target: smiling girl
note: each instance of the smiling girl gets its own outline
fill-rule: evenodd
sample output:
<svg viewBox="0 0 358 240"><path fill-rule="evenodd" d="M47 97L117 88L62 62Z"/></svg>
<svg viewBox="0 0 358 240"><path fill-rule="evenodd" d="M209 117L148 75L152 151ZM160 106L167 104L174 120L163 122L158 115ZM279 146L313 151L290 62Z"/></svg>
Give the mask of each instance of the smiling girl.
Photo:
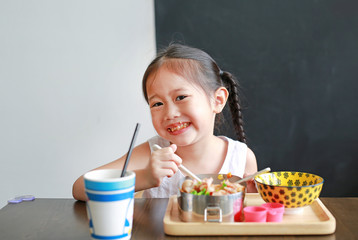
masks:
<svg viewBox="0 0 358 240"><path fill-rule="evenodd" d="M238 86L234 77L229 73L221 70L216 63L208 54L201 50L183 45L177 44L172 44L158 54L148 67L144 75L142 84L144 97L149 104L153 125L158 135L141 144L133 150L128 169L136 172L136 178L135 191L145 190L143 197L168 197L178 193L180 179L184 177L178 167L181 163L195 174L224 174L230 172L234 175L241 177L257 172L257 165L254 153L247 147L246 142L238 93ZM227 137L214 135L214 131L216 115L220 113L228 102L238 140L234 140ZM83 175L73 184L73 195L75 199L82 200L86 199L84 190ZM125 155L119 159L96 169L122 169L125 159ZM151 150L155 143L163 148L156 151ZM248 191L254 191L254 186L248 186Z"/></svg>

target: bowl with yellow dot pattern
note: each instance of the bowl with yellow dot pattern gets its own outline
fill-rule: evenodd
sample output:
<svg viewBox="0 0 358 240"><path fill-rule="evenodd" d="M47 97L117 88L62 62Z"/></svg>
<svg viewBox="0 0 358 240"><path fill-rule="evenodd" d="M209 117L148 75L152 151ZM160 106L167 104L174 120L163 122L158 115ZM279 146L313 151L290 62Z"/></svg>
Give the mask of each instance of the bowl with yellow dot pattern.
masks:
<svg viewBox="0 0 358 240"><path fill-rule="evenodd" d="M283 204L287 210L296 208L300 208L311 204L313 201L319 197L324 182L323 178L317 175L309 173L302 172L288 171L281 171L277 172L273 172L261 174L255 177L255 181L257 186L258 191L265 202L274 202Z"/></svg>

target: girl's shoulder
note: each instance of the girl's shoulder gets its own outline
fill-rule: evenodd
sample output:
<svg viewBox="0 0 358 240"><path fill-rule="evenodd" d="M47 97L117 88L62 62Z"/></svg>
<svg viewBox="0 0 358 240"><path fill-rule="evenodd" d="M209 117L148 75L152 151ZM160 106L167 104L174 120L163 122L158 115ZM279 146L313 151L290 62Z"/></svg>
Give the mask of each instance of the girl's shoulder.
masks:
<svg viewBox="0 0 358 240"><path fill-rule="evenodd" d="M238 155L236 154L238 154L242 156L242 157L246 156L246 158L247 162L251 162L256 163L256 157L253 151L244 143L227 137L222 137L225 138L228 142L228 154L231 153Z"/></svg>
<svg viewBox="0 0 358 240"><path fill-rule="evenodd" d="M248 147L247 146L246 144L237 140L234 140L226 136L217 136L220 138L228 142L228 152L231 151L244 151L246 152Z"/></svg>
<svg viewBox="0 0 358 240"><path fill-rule="evenodd" d="M231 158L231 163L234 163L235 166L230 166L233 168L244 169L244 173L243 171L242 174L246 173L247 174L251 174L257 171L257 162L256 157L254 153L245 143L225 137L224 137L229 143L228 145L227 158L229 162Z"/></svg>

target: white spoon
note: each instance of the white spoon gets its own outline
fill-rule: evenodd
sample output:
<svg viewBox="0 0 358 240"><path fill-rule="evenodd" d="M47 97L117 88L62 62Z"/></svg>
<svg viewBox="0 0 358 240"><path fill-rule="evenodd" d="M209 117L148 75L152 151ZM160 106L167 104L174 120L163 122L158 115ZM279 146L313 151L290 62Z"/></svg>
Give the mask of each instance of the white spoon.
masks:
<svg viewBox="0 0 358 240"><path fill-rule="evenodd" d="M191 177L192 178L200 182L202 182L202 180L198 177L185 167L181 164L180 166L179 164L179 169L184 173ZM161 149L162 148L158 145L156 144L155 143L152 147L154 151Z"/></svg>
<svg viewBox="0 0 358 240"><path fill-rule="evenodd" d="M270 167L268 167L251 175L237 181L234 183L241 183L249 180L259 175L264 173L269 172L271 171Z"/></svg>

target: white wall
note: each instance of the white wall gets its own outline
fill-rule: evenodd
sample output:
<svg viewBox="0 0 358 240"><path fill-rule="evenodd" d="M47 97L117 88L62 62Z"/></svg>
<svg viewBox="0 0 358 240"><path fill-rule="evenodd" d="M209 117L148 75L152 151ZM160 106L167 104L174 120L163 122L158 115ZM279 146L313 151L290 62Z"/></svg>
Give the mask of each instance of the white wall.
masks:
<svg viewBox="0 0 358 240"><path fill-rule="evenodd" d="M38 0L34 1L22 0L0 1L0 135L0 208L6 205L8 199L21 194L32 194L39 198L70 198L73 183L78 176L91 169L118 158L127 152L136 122L142 123L136 145L155 134L151 123L149 110L141 94L141 79L146 67L155 54L154 10L153 0L114 0L110 1L86 0L61 0L56 1Z"/></svg>

